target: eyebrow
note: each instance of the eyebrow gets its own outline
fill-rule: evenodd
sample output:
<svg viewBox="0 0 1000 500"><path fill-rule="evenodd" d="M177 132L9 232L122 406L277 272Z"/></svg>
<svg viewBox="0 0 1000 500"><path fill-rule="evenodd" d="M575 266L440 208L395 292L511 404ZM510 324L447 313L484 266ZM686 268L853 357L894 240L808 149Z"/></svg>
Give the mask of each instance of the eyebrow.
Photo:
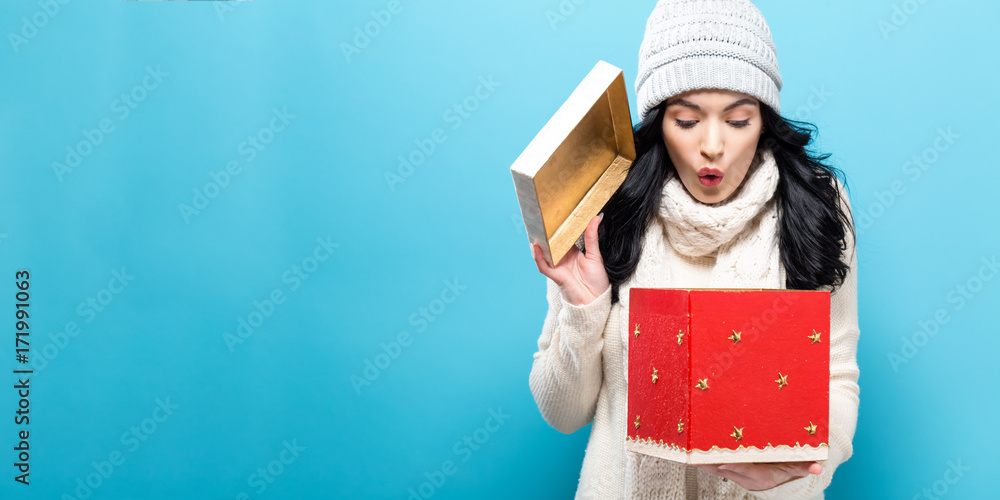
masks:
<svg viewBox="0 0 1000 500"><path fill-rule="evenodd" d="M726 112L739 106L744 105L751 105L755 106L758 104L753 100L748 98L744 98L730 104L724 108L723 112ZM679 105L691 108L698 111L701 111L700 106L683 99L678 99L669 103L668 103L666 107L673 105Z"/></svg>

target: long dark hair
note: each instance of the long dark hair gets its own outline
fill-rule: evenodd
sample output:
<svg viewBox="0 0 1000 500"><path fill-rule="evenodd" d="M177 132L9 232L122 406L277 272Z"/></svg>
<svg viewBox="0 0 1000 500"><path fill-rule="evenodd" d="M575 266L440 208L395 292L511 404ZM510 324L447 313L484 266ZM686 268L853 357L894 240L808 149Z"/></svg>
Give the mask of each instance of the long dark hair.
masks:
<svg viewBox="0 0 1000 500"><path fill-rule="evenodd" d="M843 283L850 267L840 259L847 248L846 229L854 236L854 223L848 207L842 204L834 176L846 186L846 180L840 169L824 164L830 154L816 156L806 149L817 131L815 125L782 117L762 101L760 105L764 130L757 147L771 149L778 167L780 179L776 191L781 259L786 271L786 289L813 290L829 285L832 292ZM662 187L666 181L678 174L668 155L662 136L662 123L665 112L665 101L648 113L634 129L637 156L624 182L604 207L604 218L599 229L599 243L606 270L612 285L612 303L619 302L618 289L635 272L642 250L641 241L660 204Z"/></svg>

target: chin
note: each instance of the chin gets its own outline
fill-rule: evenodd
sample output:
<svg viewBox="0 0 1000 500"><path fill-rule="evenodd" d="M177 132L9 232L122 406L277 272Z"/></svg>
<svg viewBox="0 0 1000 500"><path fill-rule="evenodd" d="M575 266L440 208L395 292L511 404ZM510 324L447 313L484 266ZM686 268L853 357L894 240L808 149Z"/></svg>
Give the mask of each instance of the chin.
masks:
<svg viewBox="0 0 1000 500"><path fill-rule="evenodd" d="M716 194L717 195L703 196L701 198L697 197L695 198L705 204L709 204L710 205L719 203L725 201L729 196L723 196Z"/></svg>
<svg viewBox="0 0 1000 500"><path fill-rule="evenodd" d="M699 183L696 177L694 188L692 189L688 185L688 192L699 202L709 205L719 203L726 200L732 195L733 191L726 188L721 185L711 189L710 191Z"/></svg>

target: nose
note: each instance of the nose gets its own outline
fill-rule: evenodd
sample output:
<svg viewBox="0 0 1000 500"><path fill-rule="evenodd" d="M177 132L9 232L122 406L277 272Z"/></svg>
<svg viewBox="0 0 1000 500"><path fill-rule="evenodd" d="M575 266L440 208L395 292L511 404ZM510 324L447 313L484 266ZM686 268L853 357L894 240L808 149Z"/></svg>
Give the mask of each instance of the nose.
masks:
<svg viewBox="0 0 1000 500"><path fill-rule="evenodd" d="M723 152L723 144L722 135L718 125L713 124L705 128L705 134L702 141L701 150L702 155L708 159L713 160Z"/></svg>

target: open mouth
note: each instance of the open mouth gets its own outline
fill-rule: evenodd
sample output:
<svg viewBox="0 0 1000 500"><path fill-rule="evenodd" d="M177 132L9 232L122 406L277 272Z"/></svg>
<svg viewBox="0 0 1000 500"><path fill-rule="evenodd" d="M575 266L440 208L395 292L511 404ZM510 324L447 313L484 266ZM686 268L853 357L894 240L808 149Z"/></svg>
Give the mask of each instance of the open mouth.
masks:
<svg viewBox="0 0 1000 500"><path fill-rule="evenodd" d="M723 176L722 171L712 168L706 167L699 170L699 181L704 185L708 187L716 186L721 183Z"/></svg>

